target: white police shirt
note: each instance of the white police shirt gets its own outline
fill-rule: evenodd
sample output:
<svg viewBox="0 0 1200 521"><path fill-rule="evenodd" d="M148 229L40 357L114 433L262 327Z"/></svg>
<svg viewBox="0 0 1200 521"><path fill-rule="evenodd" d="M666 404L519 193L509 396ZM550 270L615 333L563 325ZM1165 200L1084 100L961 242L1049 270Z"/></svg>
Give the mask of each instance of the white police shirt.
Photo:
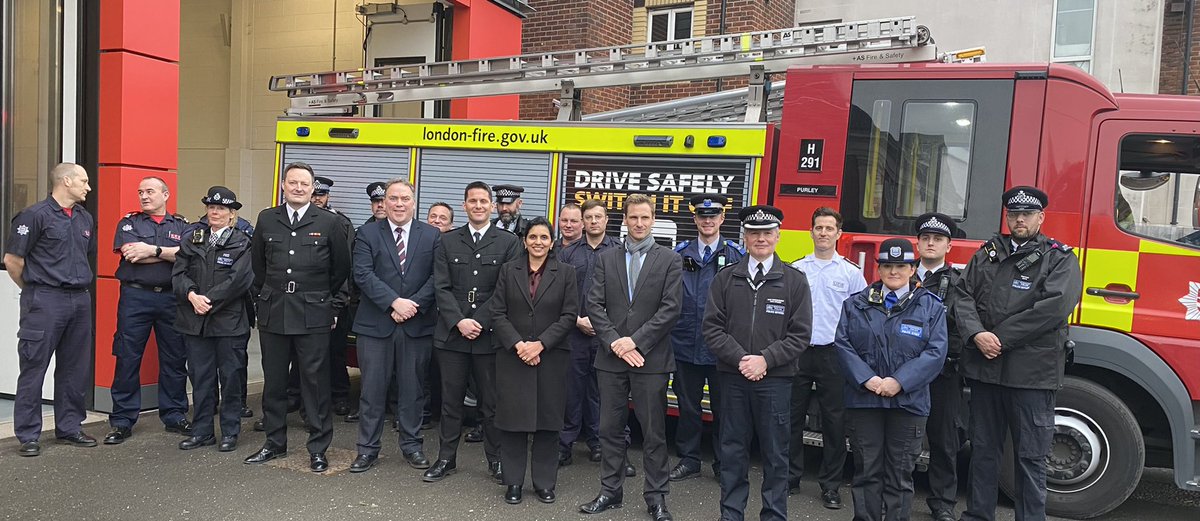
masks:
<svg viewBox="0 0 1200 521"><path fill-rule="evenodd" d="M861 270L843 257L835 253L832 259L828 261L819 260L811 254L793 263L792 266L804 272L810 287L813 310L811 345L828 345L834 342L836 330L841 314L843 303L846 299L866 288L867 284Z"/></svg>

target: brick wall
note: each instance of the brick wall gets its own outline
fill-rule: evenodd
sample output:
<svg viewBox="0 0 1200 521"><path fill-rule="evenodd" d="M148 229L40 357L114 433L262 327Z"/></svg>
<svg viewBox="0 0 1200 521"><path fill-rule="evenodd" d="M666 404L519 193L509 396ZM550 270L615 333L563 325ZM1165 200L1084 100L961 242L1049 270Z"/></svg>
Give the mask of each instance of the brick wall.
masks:
<svg viewBox="0 0 1200 521"><path fill-rule="evenodd" d="M1186 37L1186 12L1172 12L1172 4L1186 4L1181 0L1166 0L1163 22L1163 34L1159 82L1159 94L1181 94L1181 85L1183 74L1183 61L1188 47L1185 43ZM1200 8L1194 13L1189 76L1187 95L1200 95L1200 44Z"/></svg>
<svg viewBox="0 0 1200 521"><path fill-rule="evenodd" d="M539 10L524 23L523 48L526 53L624 45L644 41L646 7L634 7L634 0L533 0L529 3ZM583 94L583 114L593 113L715 92L717 83L714 79L691 82L586 90ZM726 33L746 32L791 27L794 22L795 0L726 0ZM699 12L693 14L698 26L693 29L695 37L720 34L721 0L696 0L694 4ZM552 104L558 93L521 96L521 119L553 119L557 113ZM722 81L724 89L746 86L745 78L729 78ZM655 2L647 0L645 6L654 7Z"/></svg>

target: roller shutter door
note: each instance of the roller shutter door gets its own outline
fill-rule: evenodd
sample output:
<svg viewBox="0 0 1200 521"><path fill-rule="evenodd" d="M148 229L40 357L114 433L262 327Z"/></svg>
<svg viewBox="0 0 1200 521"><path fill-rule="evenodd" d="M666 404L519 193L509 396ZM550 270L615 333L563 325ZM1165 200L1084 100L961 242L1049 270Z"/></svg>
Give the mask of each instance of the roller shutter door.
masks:
<svg viewBox="0 0 1200 521"><path fill-rule="evenodd" d="M498 184L512 184L524 187L521 213L523 217L547 216L548 197L550 185L551 155L547 153L423 149L419 155L418 190L419 216L424 218L433 203L441 201L449 203L454 210L454 226L460 226L466 222L462 207L465 186L474 181L482 181L494 186Z"/></svg>
<svg viewBox="0 0 1200 521"><path fill-rule="evenodd" d="M410 149L406 147L360 147L325 145L292 145L284 145L281 168L290 163L299 161L310 164L318 176L326 177L335 182L330 192L330 206L347 215L356 227L371 216L370 200L366 193L366 185L376 181L384 182L395 177L409 177Z"/></svg>

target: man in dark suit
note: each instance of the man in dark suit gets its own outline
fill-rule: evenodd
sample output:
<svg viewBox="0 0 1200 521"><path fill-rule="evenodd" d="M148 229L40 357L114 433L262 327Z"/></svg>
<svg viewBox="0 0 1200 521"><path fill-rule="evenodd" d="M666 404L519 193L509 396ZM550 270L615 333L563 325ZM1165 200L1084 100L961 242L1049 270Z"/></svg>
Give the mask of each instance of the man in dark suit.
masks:
<svg viewBox="0 0 1200 521"><path fill-rule="evenodd" d="M517 236L491 223L492 191L486 183L473 182L465 188L464 208L469 224L442 234L442 248L435 250L434 277L436 300L440 318L433 333L442 385L442 413L440 425L440 447L438 460L422 475L425 482L440 481L456 470L457 449L462 427L463 403L468 376L473 376L485 435L485 452L491 476L498 481L502 478L499 457L499 435L492 425L495 405L495 347L492 336L491 298L503 264L518 257L522 249Z"/></svg>
<svg viewBox="0 0 1200 521"><path fill-rule="evenodd" d="M666 389L669 373L676 368L669 336L679 317L682 297L682 259L668 248L655 244L651 231L654 223L654 201L647 196L635 193L624 200L624 218L628 233L621 248L608 250L598 257L588 303L589 318L601 345L595 361L600 399L600 435L602 451L601 492L594 500L579 507L583 513L594 514L621 506L623 499L624 464L627 458L624 431L628 418L628 400L632 398L636 415L642 429L645 473L644 496L650 516L656 521L672 520L665 501L668 490L669 469L665 433Z"/></svg>
<svg viewBox="0 0 1200 521"><path fill-rule="evenodd" d="M425 469L431 465L422 451L423 443L420 430L425 398L423 384L432 349L432 334L437 315L434 304L433 267L434 251L440 248L440 230L414 219L415 189L406 179L394 179L386 185L386 218L362 227L356 237L353 256L354 280L362 295L353 329L357 336L359 366L362 371L358 454L350 468L350 472L365 472L378 460L390 379L395 379L399 386L399 396L395 405L401 432L400 443L405 460L414 468Z"/></svg>
<svg viewBox="0 0 1200 521"><path fill-rule="evenodd" d="M310 470L321 473L329 468L325 453L332 439L332 431L328 348L330 332L334 324L333 296L347 279L350 271L350 250L346 229L339 217L310 203L315 175L311 167L303 162L285 166L282 189L286 204L264 210L259 214L251 249L254 282L251 290L256 302L264 374L263 413L267 439L261 450L244 460L249 464L263 463L287 454L286 418L289 359L293 357L299 368L302 396L309 436Z"/></svg>

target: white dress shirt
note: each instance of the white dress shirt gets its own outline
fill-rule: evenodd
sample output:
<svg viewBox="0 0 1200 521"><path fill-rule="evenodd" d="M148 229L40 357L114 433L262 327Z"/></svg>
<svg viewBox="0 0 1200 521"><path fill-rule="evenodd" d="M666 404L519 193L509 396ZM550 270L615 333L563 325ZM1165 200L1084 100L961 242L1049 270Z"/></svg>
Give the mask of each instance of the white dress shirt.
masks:
<svg viewBox="0 0 1200 521"><path fill-rule="evenodd" d="M813 310L813 317L811 345L827 345L833 343L841 314L843 301L866 288L867 284L861 270L839 255L835 253L832 259L827 261L816 258L815 254L811 254L793 263L794 267L804 272L810 287Z"/></svg>

